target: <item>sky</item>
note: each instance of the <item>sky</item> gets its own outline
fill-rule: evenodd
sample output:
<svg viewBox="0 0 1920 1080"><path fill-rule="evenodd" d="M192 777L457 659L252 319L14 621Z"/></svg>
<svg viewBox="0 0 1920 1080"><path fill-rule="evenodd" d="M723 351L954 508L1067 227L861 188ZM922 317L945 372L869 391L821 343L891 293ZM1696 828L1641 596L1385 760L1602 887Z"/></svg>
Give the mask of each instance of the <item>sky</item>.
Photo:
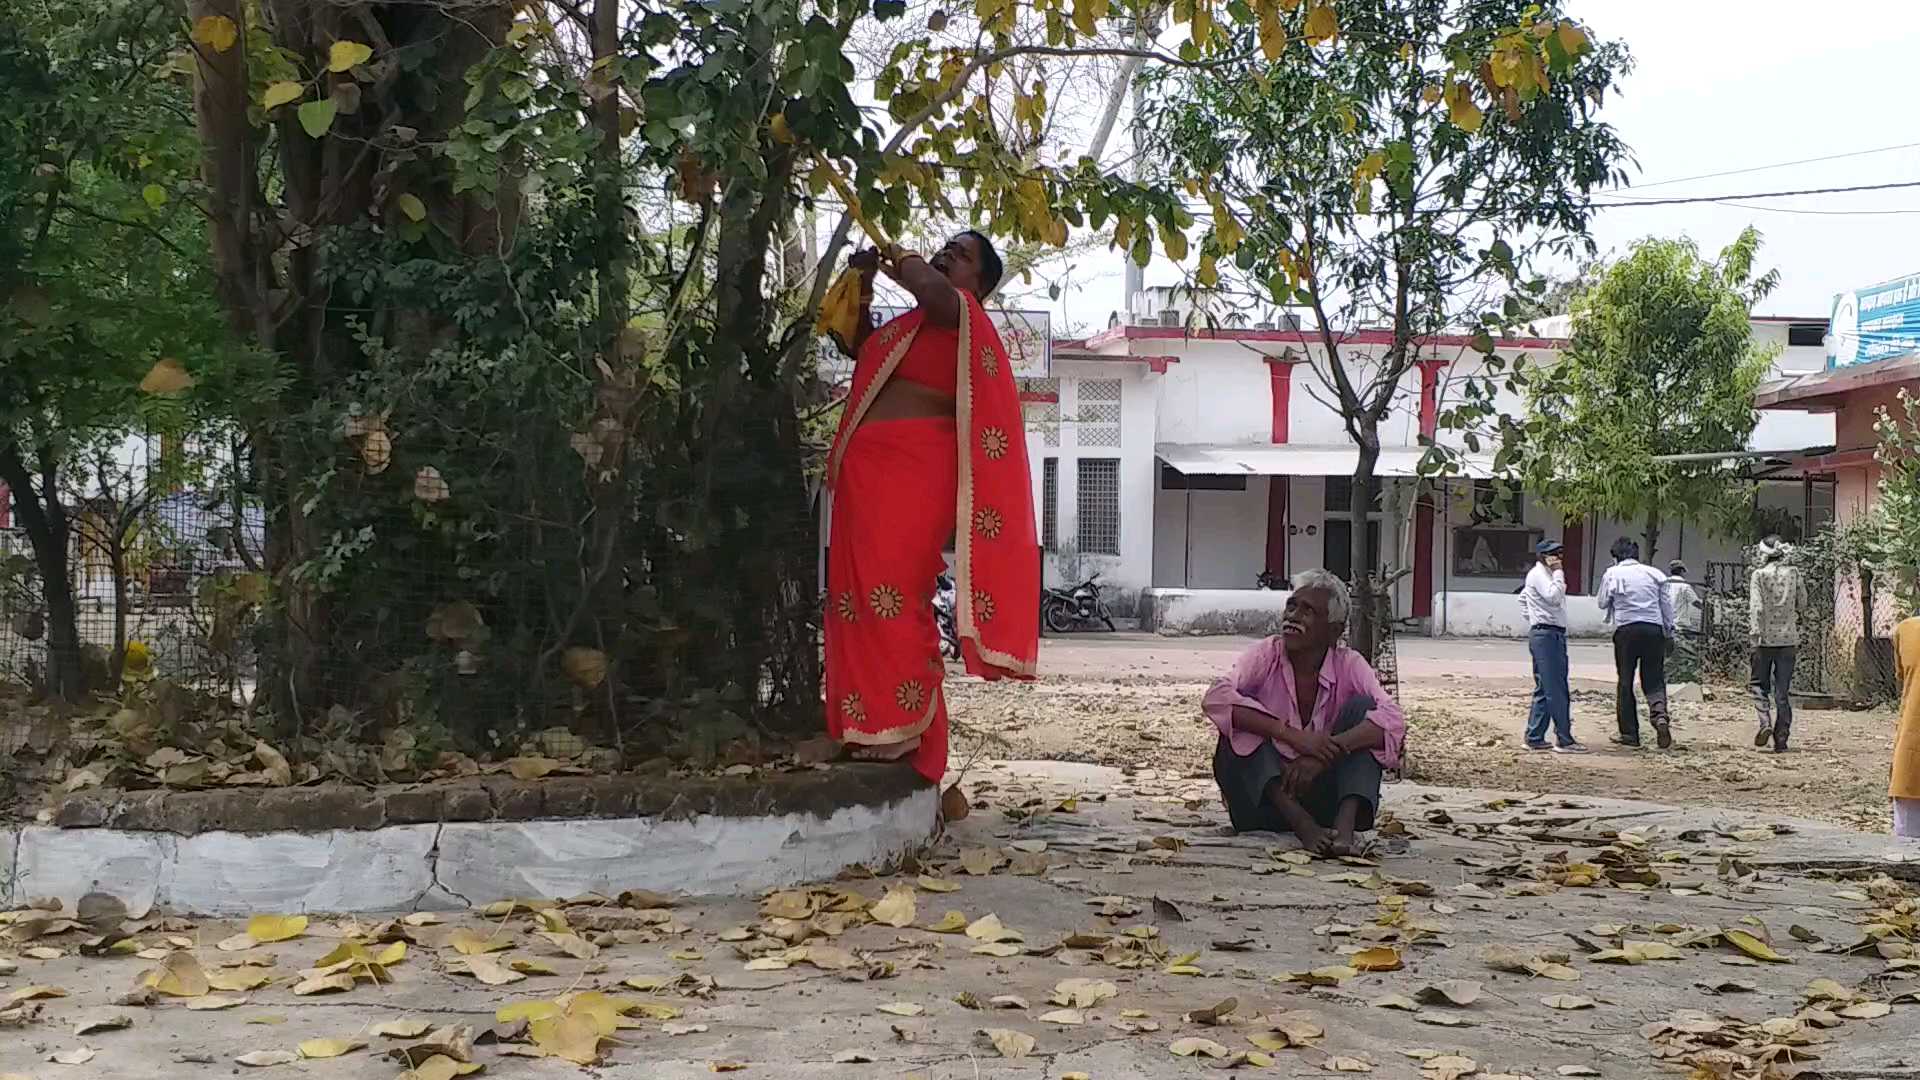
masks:
<svg viewBox="0 0 1920 1080"><path fill-rule="evenodd" d="M1920 126L1904 121L1914 68L1920 65L1920 5L1896 0L1827 0L1816 5L1780 0L1571 0L1569 11L1601 37L1625 40L1635 57L1635 67L1601 112L1633 150L1635 187L1610 193L1613 200L1727 195L1920 180L1920 146L1777 168L1760 167L1920 142ZM1622 253L1637 239L1651 235L1688 235L1711 256L1751 223L1764 234L1760 268L1780 270L1780 285L1756 310L1759 314L1826 317L1837 292L1920 271L1920 187L1900 190L1660 207L1619 207L1596 213L1592 233L1602 252ZM1118 255L1082 258L1072 284L1053 307L1056 320L1080 330L1104 328L1109 313L1123 305ZM1177 283L1174 267L1158 259L1147 271L1148 285ZM1757 170L1672 183L1668 181L1748 169ZM1890 210L1904 213L1832 213Z"/></svg>

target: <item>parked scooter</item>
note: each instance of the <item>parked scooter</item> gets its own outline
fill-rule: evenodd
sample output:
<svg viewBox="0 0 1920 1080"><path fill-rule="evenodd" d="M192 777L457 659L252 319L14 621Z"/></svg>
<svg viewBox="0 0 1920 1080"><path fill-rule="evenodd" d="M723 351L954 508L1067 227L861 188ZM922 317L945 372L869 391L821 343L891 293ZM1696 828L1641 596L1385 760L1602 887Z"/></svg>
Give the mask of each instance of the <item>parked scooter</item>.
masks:
<svg viewBox="0 0 1920 1080"><path fill-rule="evenodd" d="M1041 599L1041 614L1044 627L1052 633L1067 633L1085 624L1100 623L1109 631L1117 629L1102 596L1098 580L1100 574L1096 573L1082 583L1067 589L1046 588Z"/></svg>
<svg viewBox="0 0 1920 1080"><path fill-rule="evenodd" d="M941 655L950 660L959 660L962 656L955 615L956 595L956 584L949 575L942 573L936 577L936 589L933 596L933 608L940 641Z"/></svg>

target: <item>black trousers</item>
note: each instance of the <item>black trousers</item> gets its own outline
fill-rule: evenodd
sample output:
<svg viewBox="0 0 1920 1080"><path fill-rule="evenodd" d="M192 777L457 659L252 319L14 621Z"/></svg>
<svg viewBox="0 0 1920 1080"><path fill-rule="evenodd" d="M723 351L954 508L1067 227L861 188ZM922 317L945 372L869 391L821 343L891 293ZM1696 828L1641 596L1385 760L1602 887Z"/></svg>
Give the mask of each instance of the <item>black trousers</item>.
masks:
<svg viewBox="0 0 1920 1080"><path fill-rule="evenodd" d="M1235 831L1291 832L1290 827L1268 796L1268 787L1279 781L1288 762L1269 740L1264 740L1254 752L1243 757L1234 752L1227 737L1219 739L1214 760L1214 774ZM1383 768L1370 752L1348 754L1321 773L1310 790L1298 801L1321 827L1333 827L1341 803L1351 796L1363 801L1355 827L1362 832L1373 828L1381 794ZM1364 721L1376 704L1370 697L1353 697L1340 705L1332 733L1341 733Z"/></svg>
<svg viewBox="0 0 1920 1080"><path fill-rule="evenodd" d="M1666 641L1663 627L1649 623L1630 623L1616 628L1613 638L1617 678L1617 723L1620 737L1627 742L1639 742L1640 732L1637 707L1633 686L1633 676L1637 667L1651 721L1656 729L1669 723L1666 677L1665 673Z"/></svg>

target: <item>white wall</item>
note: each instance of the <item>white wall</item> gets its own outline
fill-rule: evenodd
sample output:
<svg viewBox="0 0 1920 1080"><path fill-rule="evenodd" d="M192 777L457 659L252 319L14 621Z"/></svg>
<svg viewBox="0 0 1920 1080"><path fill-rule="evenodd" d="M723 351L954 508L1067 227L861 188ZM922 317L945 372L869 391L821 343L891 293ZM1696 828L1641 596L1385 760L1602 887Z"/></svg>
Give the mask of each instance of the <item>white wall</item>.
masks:
<svg viewBox="0 0 1920 1080"><path fill-rule="evenodd" d="M1530 628L1517 596L1498 593L1454 591L1438 593L1434 596L1433 633L1453 636L1515 638L1525 638ZM1605 623L1597 604L1591 596L1568 596L1566 605L1569 637L1608 637L1612 628Z"/></svg>
<svg viewBox="0 0 1920 1080"><path fill-rule="evenodd" d="M1145 363L1130 361L1070 360L1055 358L1052 373L1060 382L1062 421L1058 447L1045 447L1042 433L1028 432L1037 502L1042 476L1041 459L1047 456L1059 457L1058 526L1062 552L1046 561L1045 583L1053 585L1069 584L1099 571L1103 585L1126 592L1146 588L1154 581L1155 557L1157 462L1153 451L1160 378ZM1078 460L1084 457L1120 459L1120 555L1077 553ZM1079 384L1082 379L1119 379L1121 383L1121 447L1081 446L1076 421L1080 411Z"/></svg>

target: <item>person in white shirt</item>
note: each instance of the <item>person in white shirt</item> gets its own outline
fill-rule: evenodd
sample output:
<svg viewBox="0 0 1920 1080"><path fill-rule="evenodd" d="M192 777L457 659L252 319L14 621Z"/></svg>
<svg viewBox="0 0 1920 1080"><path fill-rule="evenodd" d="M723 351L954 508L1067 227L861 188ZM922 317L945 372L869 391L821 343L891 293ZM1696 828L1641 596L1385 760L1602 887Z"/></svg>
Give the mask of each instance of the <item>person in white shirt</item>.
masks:
<svg viewBox="0 0 1920 1080"><path fill-rule="evenodd" d="M1682 560L1676 559L1668 563L1665 590L1675 618L1675 650L1667 666L1667 673L1675 682L1691 682L1700 679L1700 639L1702 626L1703 604L1698 591L1686 580L1687 568Z"/></svg>
<svg viewBox="0 0 1920 1080"><path fill-rule="evenodd" d="M1567 591L1562 563L1563 546L1559 541L1543 540L1535 545L1536 563L1528 573L1519 597L1529 626L1529 643L1535 686L1524 742L1530 750L1549 750L1562 753L1584 753L1587 749L1575 740L1572 732L1565 600ZM1553 745L1546 741L1550 723L1556 736Z"/></svg>
<svg viewBox="0 0 1920 1080"><path fill-rule="evenodd" d="M1622 536L1610 549L1616 561L1604 574L1596 597L1599 607L1612 624L1617 677L1617 735L1610 737L1614 743L1632 748L1640 747L1640 730L1632 680L1637 667L1659 748L1672 748L1664 661L1673 647L1675 619L1666 588L1666 574L1639 562L1640 549L1637 542Z"/></svg>

